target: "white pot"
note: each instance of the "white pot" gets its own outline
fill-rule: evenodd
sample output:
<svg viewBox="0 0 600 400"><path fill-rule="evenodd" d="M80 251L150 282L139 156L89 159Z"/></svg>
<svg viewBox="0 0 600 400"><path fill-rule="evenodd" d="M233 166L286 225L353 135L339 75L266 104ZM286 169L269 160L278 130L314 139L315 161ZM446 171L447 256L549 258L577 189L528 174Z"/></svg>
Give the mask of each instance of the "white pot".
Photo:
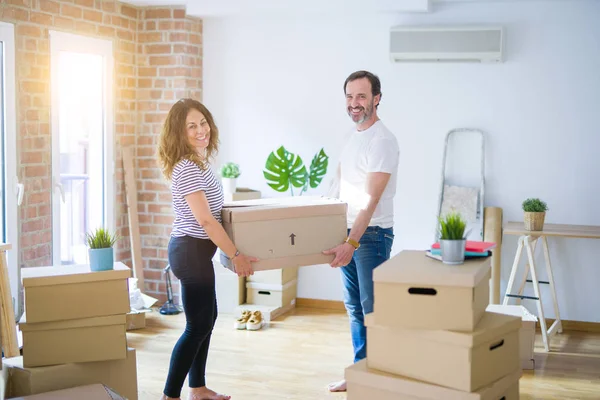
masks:
<svg viewBox="0 0 600 400"><path fill-rule="evenodd" d="M222 183L224 192L227 193L231 194L236 192L236 178L222 178Z"/></svg>

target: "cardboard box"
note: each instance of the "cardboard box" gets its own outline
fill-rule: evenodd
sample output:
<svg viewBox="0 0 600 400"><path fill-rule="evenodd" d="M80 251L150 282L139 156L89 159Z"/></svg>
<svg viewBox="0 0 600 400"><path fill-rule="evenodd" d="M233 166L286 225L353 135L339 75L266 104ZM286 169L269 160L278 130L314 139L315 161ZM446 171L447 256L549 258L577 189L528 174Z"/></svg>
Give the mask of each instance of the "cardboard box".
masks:
<svg viewBox="0 0 600 400"><path fill-rule="evenodd" d="M125 398L116 393L111 389L104 385L98 384L90 385L50 392L24 397L20 397L14 400L79 400L83 399L88 400L126 400Z"/></svg>
<svg viewBox="0 0 600 400"><path fill-rule="evenodd" d="M384 263L374 270L373 274L375 298L374 308L377 325L424 329L464 331L469 332L474 330L489 303L489 280L491 276L491 257L480 259L466 260L463 265L447 265L437 260L427 257L423 251L406 250L401 252Z"/></svg>
<svg viewBox="0 0 600 400"><path fill-rule="evenodd" d="M522 324L520 330L519 342L520 346L520 350L519 350L522 368L528 370L535 369L534 352L536 329L537 317L529 312L523 305L502 305L490 304L485 311L499 313L518 317L522 319Z"/></svg>
<svg viewBox="0 0 600 400"><path fill-rule="evenodd" d="M374 399L381 400L519 400L519 380L522 374L520 369L512 372L487 387L474 392L465 392L430 384L404 377L368 368L366 358L346 368L345 373L347 384L347 400L370 400Z"/></svg>
<svg viewBox="0 0 600 400"><path fill-rule="evenodd" d="M403 376L432 384L470 392L483 388L520 367L519 348L519 330L521 323L520 318L494 313L486 313L478 325L475 332L462 332L434 330L406 329L383 327L374 323L374 316L371 312L365 319L368 340L367 345L367 367Z"/></svg>
<svg viewBox="0 0 600 400"><path fill-rule="evenodd" d="M146 312L138 311L130 311L126 316L126 330L129 331L133 330L142 329L146 327Z"/></svg>
<svg viewBox="0 0 600 400"><path fill-rule="evenodd" d="M347 204L338 200L322 197L298 196L270 199L263 199L228 203L222 209L222 219L224 228L240 252L259 258L260 261L253 264L255 271L324 264L330 263L334 256L321 254L323 251L343 243L347 235ZM231 262L226 255L220 252L222 265L232 269Z"/></svg>
<svg viewBox="0 0 600 400"><path fill-rule="evenodd" d="M249 282L267 284L283 285L298 278L298 267L292 267L288 268L282 269L263 271L257 271L252 275L247 278L248 283Z"/></svg>
<svg viewBox="0 0 600 400"><path fill-rule="evenodd" d="M7 393L7 398L28 396L46 392L71 388L84 385L97 384L104 384L129 400L138 400L137 360L135 348L127 348L127 358L120 360L78 363L72 363L43 367L28 368L23 366L23 356L6 359L5 364L10 376ZM79 398L88 400L88 396Z"/></svg>
<svg viewBox="0 0 600 400"><path fill-rule="evenodd" d="M112 271L94 272L90 271L89 265L77 265L42 267L28 267L21 270L25 302L25 312L30 323L46 322L124 314L130 312L130 303L128 281L132 270L122 263L116 262Z"/></svg>
<svg viewBox="0 0 600 400"><path fill-rule="evenodd" d="M122 359L126 358L127 347L126 330L126 318L125 314L103 317L97 317L56 322L29 323L26 319L28 315L24 314L19 324L23 337L23 360L25 367L47 366L66 363L100 361Z"/></svg>
<svg viewBox="0 0 600 400"><path fill-rule="evenodd" d="M252 304L279 307L286 307L295 303L297 295L297 280L293 280L283 285L271 284L267 284L251 282L246 282L247 296L246 302Z"/></svg>
<svg viewBox="0 0 600 400"><path fill-rule="evenodd" d="M254 190L247 188L243 188L239 187L241 188L237 188L235 193L224 193L224 198L225 202L259 199L261 198L261 191Z"/></svg>

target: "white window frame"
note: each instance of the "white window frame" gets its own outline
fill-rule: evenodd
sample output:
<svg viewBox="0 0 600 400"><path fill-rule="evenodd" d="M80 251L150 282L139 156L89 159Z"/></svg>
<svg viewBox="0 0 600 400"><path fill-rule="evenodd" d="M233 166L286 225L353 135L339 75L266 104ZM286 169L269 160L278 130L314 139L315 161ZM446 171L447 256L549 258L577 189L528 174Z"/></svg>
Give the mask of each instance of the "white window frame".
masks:
<svg viewBox="0 0 600 400"><path fill-rule="evenodd" d="M13 247L7 253L7 259L11 292L14 304L15 315L19 316L21 312L20 268L19 263L20 256L19 251L19 218L18 208L22 201L24 190L24 186L18 181L17 170L16 121L17 117L16 110L16 79L15 66L16 62L14 24L0 22L0 39L3 43L4 55L4 91L6 95L4 106L5 122L4 126L5 142L5 171L6 193L5 199L6 215L5 225L12 228L7 229L7 241Z"/></svg>
<svg viewBox="0 0 600 400"><path fill-rule="evenodd" d="M104 213L106 217L105 228L115 232L115 216L114 212L115 192L115 168L114 145L115 140L114 129L114 71L113 42L109 40L98 39L64 32L50 30L51 86L51 98L52 110L51 114L52 132L52 214L53 266L61 266L60 219L60 205L62 189L60 182L60 151L58 93L55 86L58 78L58 55L60 51L65 51L101 55L104 60L104 74L106 78L104 84L104 133L106 137L104 148L105 160L104 182L105 194Z"/></svg>

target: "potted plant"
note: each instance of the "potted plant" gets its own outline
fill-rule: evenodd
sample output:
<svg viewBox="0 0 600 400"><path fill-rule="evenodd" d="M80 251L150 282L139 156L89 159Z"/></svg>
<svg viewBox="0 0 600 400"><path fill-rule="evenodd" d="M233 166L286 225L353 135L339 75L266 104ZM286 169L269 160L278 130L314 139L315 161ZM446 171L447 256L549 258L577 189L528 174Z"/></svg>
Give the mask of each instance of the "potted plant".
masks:
<svg viewBox="0 0 600 400"><path fill-rule="evenodd" d="M86 233L86 240L88 247L90 266L91 271L101 271L112 270L114 266L114 254L113 247L118 239L116 235L103 228L99 228L90 233Z"/></svg>
<svg viewBox="0 0 600 400"><path fill-rule="evenodd" d="M440 227L439 236L441 254L443 263L453 265L464 263L466 242L465 232L466 228L466 222L459 213L454 212L450 212L443 218L439 218Z"/></svg>
<svg viewBox="0 0 600 400"><path fill-rule="evenodd" d="M229 193L236 193L236 182L238 177L240 176L241 172L238 165L232 162L228 162L221 166L220 172L221 178L222 176L222 181L224 192Z"/></svg>
<svg viewBox="0 0 600 400"><path fill-rule="evenodd" d="M522 202L522 206L524 213L524 225L526 230L531 231L542 231L543 229L545 218L545 214L548 209L547 204L543 201L537 198L529 198Z"/></svg>

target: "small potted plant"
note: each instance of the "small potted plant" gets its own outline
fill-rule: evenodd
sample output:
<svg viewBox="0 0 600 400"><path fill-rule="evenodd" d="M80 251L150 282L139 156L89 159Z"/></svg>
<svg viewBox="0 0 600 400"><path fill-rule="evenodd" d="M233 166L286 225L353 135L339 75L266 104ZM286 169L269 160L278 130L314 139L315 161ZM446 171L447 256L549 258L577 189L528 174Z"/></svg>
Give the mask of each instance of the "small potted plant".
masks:
<svg viewBox="0 0 600 400"><path fill-rule="evenodd" d="M114 267L114 252L113 247L118 239L116 235L110 233L107 229L99 228L91 232L86 234L86 239L89 249L89 258L91 271L101 271L112 270Z"/></svg>
<svg viewBox="0 0 600 400"><path fill-rule="evenodd" d="M238 165L232 162L228 162L223 165L220 170L220 174L222 178L222 181L224 192L229 193L236 193L236 179L240 176L241 172Z"/></svg>
<svg viewBox="0 0 600 400"><path fill-rule="evenodd" d="M526 230L531 231L542 231L544 224L546 211L548 210L547 204L543 201L537 198L529 198L522 202L522 206L524 213L524 225Z"/></svg>
<svg viewBox="0 0 600 400"><path fill-rule="evenodd" d="M439 218L440 227L439 236L441 254L443 263L453 265L464 263L466 242L465 232L466 228L466 222L458 212L450 212L443 218Z"/></svg>

